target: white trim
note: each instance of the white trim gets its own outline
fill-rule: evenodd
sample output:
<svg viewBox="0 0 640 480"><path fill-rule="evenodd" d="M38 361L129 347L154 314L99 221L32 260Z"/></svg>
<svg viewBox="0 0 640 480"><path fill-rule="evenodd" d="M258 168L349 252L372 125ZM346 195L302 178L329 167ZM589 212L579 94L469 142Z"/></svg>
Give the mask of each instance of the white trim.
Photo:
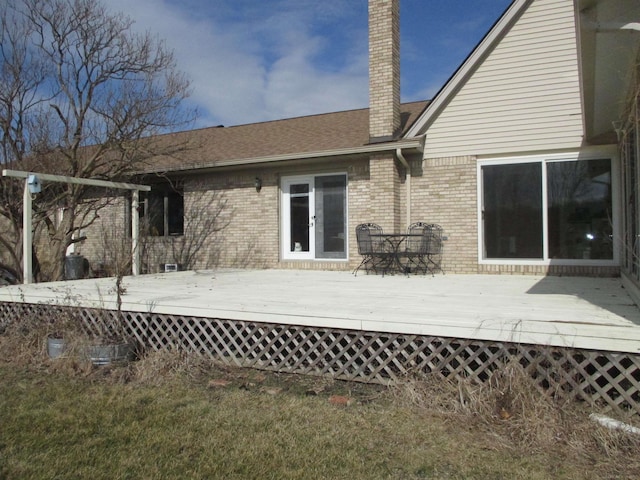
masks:
<svg viewBox="0 0 640 480"><path fill-rule="evenodd" d="M479 265L503 265L546 266L551 265L574 266L618 266L620 262L620 252L619 241L613 241L613 256L612 260L568 259L548 259L548 221L546 208L542 208L543 222L543 259L489 259L483 258L484 243L483 239L484 229L484 222L482 217L483 203L482 167L489 165L500 165L524 163L542 163L542 191L543 205L546 205L546 170L543 164L565 161L581 161L603 159L609 159L611 163L611 178L612 210L613 221L612 230L614 239L619 239L621 234L621 207L620 202L619 159L616 146L603 146L568 152L527 155L518 155L507 157L481 159L477 161L477 232L477 256Z"/></svg>
<svg viewBox="0 0 640 480"><path fill-rule="evenodd" d="M296 175L294 176L282 177L281 182L281 192L283 200L282 205L281 244L282 260L315 260L315 224L309 228L309 245L308 251L293 252L287 247L291 241L291 234L290 230L291 216L290 202L286 201L291 198L288 192L288 187L294 184L309 184L309 189L307 193L310 213L313 207L315 194L314 189L314 175ZM313 221L310 217L309 222Z"/></svg>
<svg viewBox="0 0 640 480"><path fill-rule="evenodd" d="M625 33L625 31L630 32L640 32L640 22L585 22L584 25L585 29L586 29L600 33Z"/></svg>
<svg viewBox="0 0 640 480"><path fill-rule="evenodd" d="M546 200L548 197L548 192L547 183L548 179L547 170L545 163L550 160L541 160L542 167L541 170L541 192L542 206L547 208L542 208L542 232L543 238L542 247L542 253L543 259L549 259L549 247L548 243L549 236L548 215L548 205ZM572 161L568 159L565 161Z"/></svg>
<svg viewBox="0 0 640 480"><path fill-rule="evenodd" d="M26 179L32 174L37 176L40 181L47 181L94 186L118 189L122 189L144 191L150 191L151 186L133 184L129 183L108 181L96 179L64 176L31 172L11 170L4 169L6 170L2 170L2 176L9 177Z"/></svg>
<svg viewBox="0 0 640 480"><path fill-rule="evenodd" d="M288 175L283 175L280 180L280 193L279 197L281 222L280 223L279 247L281 258L284 261L342 262L349 262L349 256L349 179L348 172L344 171L335 171L331 172ZM289 251L287 247L290 241L289 234L290 210L284 199L288 195L285 191L284 187L293 183L309 183L310 187L309 194L309 201L315 212L315 178L325 176L344 176L345 180L345 216L344 220L345 226L345 236L344 240L345 258L317 258L315 250L315 218L313 228L310 232L309 245L309 251L297 253Z"/></svg>

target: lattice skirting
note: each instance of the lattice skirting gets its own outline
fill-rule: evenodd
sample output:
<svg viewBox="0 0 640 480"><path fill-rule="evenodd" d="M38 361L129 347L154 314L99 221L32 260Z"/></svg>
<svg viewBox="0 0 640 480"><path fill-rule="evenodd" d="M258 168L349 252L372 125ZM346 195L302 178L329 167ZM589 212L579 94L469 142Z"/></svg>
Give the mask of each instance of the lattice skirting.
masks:
<svg viewBox="0 0 640 480"><path fill-rule="evenodd" d="M480 381L490 378L493 372L515 361L520 363L532 377L540 389L563 398L577 398L624 415L640 414L640 355L616 352L588 350L470 339L450 338L262 323L137 312L122 312L124 328L144 348L153 350L170 349L199 353L227 364L284 372L328 376L332 378L389 384L412 372L438 372L446 376L457 376ZM61 314L78 321L88 333L97 333L105 318L117 318L118 312L95 309L0 302L0 326L17 318L53 318Z"/></svg>

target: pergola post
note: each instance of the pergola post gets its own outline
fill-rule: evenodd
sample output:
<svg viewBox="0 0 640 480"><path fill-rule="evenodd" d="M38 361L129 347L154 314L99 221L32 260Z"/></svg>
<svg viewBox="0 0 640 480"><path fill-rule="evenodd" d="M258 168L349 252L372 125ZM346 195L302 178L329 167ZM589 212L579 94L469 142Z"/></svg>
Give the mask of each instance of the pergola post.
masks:
<svg viewBox="0 0 640 480"><path fill-rule="evenodd" d="M32 210L32 200L28 178L25 178L24 182L23 205L23 284L31 284L33 281L33 262L32 255L33 233Z"/></svg>
<svg viewBox="0 0 640 480"><path fill-rule="evenodd" d="M133 190L132 193L131 218L132 250L132 273L134 276L139 274L140 266L139 236L139 216L138 212L139 208L139 190Z"/></svg>

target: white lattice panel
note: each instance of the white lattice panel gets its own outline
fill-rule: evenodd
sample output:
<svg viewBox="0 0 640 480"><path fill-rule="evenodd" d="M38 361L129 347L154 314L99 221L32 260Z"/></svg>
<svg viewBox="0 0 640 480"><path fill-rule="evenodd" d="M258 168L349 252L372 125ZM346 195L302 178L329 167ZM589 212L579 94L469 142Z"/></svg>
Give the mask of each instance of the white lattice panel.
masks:
<svg viewBox="0 0 640 480"><path fill-rule="evenodd" d="M144 348L155 350L172 349L199 353L232 365L295 373L330 376L334 378L388 384L410 372L438 372L446 376L459 376L483 382L510 362L517 361L528 371L542 390L563 398L578 398L626 414L640 414L640 356L626 353L606 352L477 340L295 326L146 313L122 312L124 330ZM105 319L118 319L118 312L83 308L11 303L0 303L0 325L22 318L53 318L59 314L79 323L87 333L97 333Z"/></svg>

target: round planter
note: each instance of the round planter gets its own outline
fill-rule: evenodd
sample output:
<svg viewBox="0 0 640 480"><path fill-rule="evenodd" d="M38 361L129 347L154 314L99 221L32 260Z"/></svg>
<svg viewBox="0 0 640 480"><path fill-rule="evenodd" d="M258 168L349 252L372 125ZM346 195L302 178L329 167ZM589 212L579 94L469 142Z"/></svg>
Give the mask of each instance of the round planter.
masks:
<svg viewBox="0 0 640 480"><path fill-rule="evenodd" d="M47 353L49 357L53 359L61 357L65 352L66 348L66 344L64 338L51 337L47 337Z"/></svg>
<svg viewBox="0 0 640 480"><path fill-rule="evenodd" d="M133 358L134 348L133 343L121 343L117 344L91 345L86 348L86 353L90 361L95 365L108 365L112 363L128 361Z"/></svg>

